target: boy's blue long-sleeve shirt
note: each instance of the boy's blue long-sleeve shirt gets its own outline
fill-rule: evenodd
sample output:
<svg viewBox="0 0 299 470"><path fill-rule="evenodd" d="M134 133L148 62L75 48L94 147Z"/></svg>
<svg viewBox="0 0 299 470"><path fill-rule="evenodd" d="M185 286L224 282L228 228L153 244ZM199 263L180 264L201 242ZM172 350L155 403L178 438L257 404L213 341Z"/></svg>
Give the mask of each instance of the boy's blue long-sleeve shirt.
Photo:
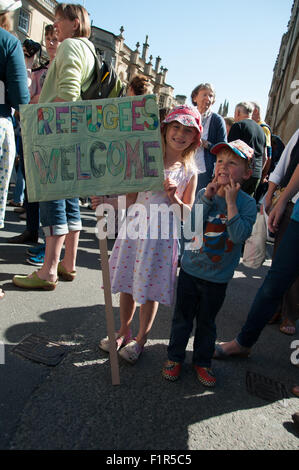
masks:
<svg viewBox="0 0 299 470"><path fill-rule="evenodd" d="M241 190L238 193L236 203L239 213L227 222L227 207L225 198L216 195L211 201L204 196L205 189L202 189L198 194L191 213L192 225L197 233L192 241L184 244L184 251L182 256L181 265L184 271L191 275L199 278L205 280L218 283L226 283L233 277L234 271L238 264L240 259L242 246L245 241L251 234L253 226L255 222L257 212L256 205L256 201L251 197ZM200 233L200 225L195 219L195 204L202 204L203 216L202 233Z"/></svg>

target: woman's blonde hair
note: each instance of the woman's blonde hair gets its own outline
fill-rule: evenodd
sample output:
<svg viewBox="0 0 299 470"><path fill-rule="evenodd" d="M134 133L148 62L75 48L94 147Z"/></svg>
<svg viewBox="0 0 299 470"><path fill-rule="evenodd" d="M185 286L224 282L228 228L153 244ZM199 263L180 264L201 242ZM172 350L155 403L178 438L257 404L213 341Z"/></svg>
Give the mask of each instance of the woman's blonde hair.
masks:
<svg viewBox="0 0 299 470"><path fill-rule="evenodd" d="M12 29L12 23L11 16L10 12L6 12L2 14L0 14L0 27L1 27L6 30L10 32Z"/></svg>
<svg viewBox="0 0 299 470"><path fill-rule="evenodd" d="M78 18L79 22L79 25L73 37L84 37L89 38L91 34L91 28L89 16L87 10L82 6L78 4L73 4L59 3L55 8L55 15L58 14L62 16L62 18L68 19L72 21Z"/></svg>
<svg viewBox="0 0 299 470"><path fill-rule="evenodd" d="M198 149L199 142L198 144L198 139L196 138L193 143L191 143L189 147L182 152L183 162L182 160L183 165L185 168L185 170L191 170L191 169L195 170L196 168L194 157L197 147ZM172 122L164 124L161 130L162 142L162 146L163 156L165 159L166 149L166 137L167 129L174 121L172 121Z"/></svg>

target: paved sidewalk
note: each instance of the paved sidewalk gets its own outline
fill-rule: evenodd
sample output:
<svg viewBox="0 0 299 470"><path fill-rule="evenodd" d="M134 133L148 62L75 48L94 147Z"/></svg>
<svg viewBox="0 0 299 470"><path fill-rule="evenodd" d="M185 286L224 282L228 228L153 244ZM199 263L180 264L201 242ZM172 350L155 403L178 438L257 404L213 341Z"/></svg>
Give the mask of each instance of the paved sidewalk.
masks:
<svg viewBox="0 0 299 470"><path fill-rule="evenodd" d="M172 313L171 309L161 306L144 352L136 365L132 366L120 360L120 385L112 387L108 355L98 348L99 339L106 335L105 312L99 265L97 241L94 237L94 221L92 212L82 210L84 229L81 238L78 257L78 278L72 283L60 283L54 292L27 292L13 287L10 282L13 273L33 272L33 268L19 261L25 246L11 247L5 243L5 237L11 235L8 230L1 239L1 282L6 291L6 298L1 302L2 336L6 349L6 365L0 366L1 381L0 404L0 449L10 449L153 450L250 449L298 449L298 435L290 416L299 409L299 400L290 394L286 400L267 401L248 393L246 387L246 372L251 371L283 383L289 392L295 383L299 383L299 369L290 363L291 343L299 336L287 337L279 332L277 325L267 326L250 359L234 359L213 362L218 383L214 390L206 390L197 380L191 365L192 340L189 344L186 363L179 381L172 384L161 377L161 368L166 356ZM228 340L234 336L244 321L255 293L267 270L268 263L257 271L248 270L241 263L228 289L226 300L217 320L218 340ZM43 366L17 356L11 350L28 333L34 333L68 345L68 353L61 363L54 367ZM113 297L116 322L118 327L118 295ZM9 224L16 230L15 216L9 213Z"/></svg>

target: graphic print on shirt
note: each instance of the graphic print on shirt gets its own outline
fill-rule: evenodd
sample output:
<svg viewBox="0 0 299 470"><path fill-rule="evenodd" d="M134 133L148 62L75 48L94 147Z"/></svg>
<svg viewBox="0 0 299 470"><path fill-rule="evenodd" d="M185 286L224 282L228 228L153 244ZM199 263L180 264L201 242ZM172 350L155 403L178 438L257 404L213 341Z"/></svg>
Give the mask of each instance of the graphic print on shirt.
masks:
<svg viewBox="0 0 299 470"><path fill-rule="evenodd" d="M228 234L226 226L227 216L224 214L218 214L214 216L209 216L204 230L203 238L203 242L202 246L199 251L200 254L206 254L210 260L214 263L218 263L222 260L223 254L232 251L233 245L232 241L228 238ZM193 257L195 261L197 259L196 252L193 252Z"/></svg>

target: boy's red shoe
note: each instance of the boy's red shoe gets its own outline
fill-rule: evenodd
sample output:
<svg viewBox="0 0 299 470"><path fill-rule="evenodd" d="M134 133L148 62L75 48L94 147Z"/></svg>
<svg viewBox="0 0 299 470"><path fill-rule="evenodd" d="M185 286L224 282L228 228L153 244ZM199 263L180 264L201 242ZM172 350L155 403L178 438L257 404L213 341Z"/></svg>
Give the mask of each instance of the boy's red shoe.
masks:
<svg viewBox="0 0 299 470"><path fill-rule="evenodd" d="M162 371L162 374L165 379L169 380L174 381L178 379L181 371L181 367L182 367L181 363L169 360L164 364Z"/></svg>
<svg viewBox="0 0 299 470"><path fill-rule="evenodd" d="M204 385L208 387L214 387L216 384L216 380L215 376L213 372L210 368L202 367L195 365L194 366L195 370L197 374L198 380Z"/></svg>

